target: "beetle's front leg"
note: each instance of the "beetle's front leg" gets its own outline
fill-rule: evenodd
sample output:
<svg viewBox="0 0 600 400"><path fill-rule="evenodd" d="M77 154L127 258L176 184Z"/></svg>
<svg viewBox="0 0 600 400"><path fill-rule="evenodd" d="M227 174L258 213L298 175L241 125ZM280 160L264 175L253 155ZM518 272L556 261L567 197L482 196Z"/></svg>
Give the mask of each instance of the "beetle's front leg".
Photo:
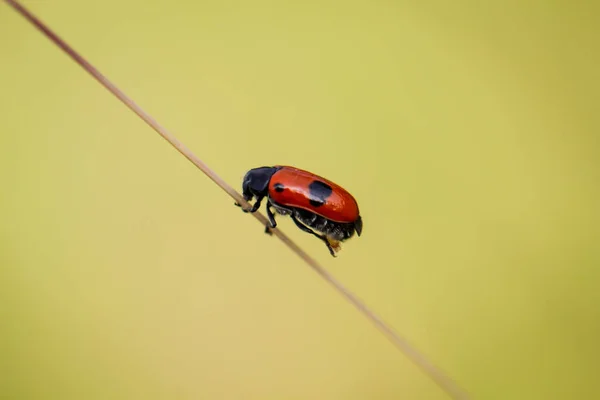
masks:
<svg viewBox="0 0 600 400"><path fill-rule="evenodd" d="M257 198L256 201L253 206L249 209L244 209L239 203L235 202L234 205L241 208L243 212L248 213L248 212L253 213L257 211L260 208L262 199L264 199L261 197L259 198Z"/></svg>

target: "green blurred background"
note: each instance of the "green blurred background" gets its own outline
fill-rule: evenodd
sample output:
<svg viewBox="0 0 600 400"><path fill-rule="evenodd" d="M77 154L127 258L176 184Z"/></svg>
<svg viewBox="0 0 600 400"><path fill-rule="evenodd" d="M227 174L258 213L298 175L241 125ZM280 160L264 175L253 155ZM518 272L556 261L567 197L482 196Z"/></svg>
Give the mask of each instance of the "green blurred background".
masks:
<svg viewBox="0 0 600 400"><path fill-rule="evenodd" d="M443 369L479 399L592 399L600 395L597 382L600 328L600 297L598 103L597 17L592 3L439 1L205 2L31 0L23 2L235 188L248 168L281 163L308 169L342 184L358 198L364 220L364 236L347 242L334 260L323 245L282 218L279 226ZM439 399L448 398L343 299L276 238L265 235L256 220L241 213L230 198L5 3L0 4L0 394L7 399Z"/></svg>

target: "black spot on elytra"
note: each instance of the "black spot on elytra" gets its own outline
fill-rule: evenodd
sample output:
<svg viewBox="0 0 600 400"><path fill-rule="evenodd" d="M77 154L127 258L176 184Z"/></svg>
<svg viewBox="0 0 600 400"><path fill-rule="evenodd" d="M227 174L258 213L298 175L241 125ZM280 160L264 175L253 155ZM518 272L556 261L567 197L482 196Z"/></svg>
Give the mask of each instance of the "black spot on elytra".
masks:
<svg viewBox="0 0 600 400"><path fill-rule="evenodd" d="M333 191L331 187L325 183L320 181L313 181L309 186L309 190L310 204L315 207L319 207L323 205L331 195Z"/></svg>
<svg viewBox="0 0 600 400"><path fill-rule="evenodd" d="M275 183L274 186L275 191L279 193L283 192L285 188L283 184L281 183Z"/></svg>

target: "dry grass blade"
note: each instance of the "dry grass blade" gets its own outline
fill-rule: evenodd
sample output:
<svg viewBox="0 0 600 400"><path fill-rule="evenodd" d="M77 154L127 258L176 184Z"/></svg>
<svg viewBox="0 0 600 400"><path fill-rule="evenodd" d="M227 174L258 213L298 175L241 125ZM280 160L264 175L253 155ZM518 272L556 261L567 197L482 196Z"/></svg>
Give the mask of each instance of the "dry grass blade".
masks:
<svg viewBox="0 0 600 400"><path fill-rule="evenodd" d="M14 0L4 0L71 57L101 84L120 100L205 174L242 206L246 208L250 205L243 199L241 195L223 180L218 175L181 143L169 132L143 110L80 55L37 18L18 2ZM281 231L275 227L272 232L360 311L401 351L430 377L451 397L455 399L468 399L467 394L462 390L447 376L432 364L411 345L399 335L385 322L372 311L358 298L331 275L314 259L303 250ZM263 226L267 224L267 218L258 212L252 214Z"/></svg>

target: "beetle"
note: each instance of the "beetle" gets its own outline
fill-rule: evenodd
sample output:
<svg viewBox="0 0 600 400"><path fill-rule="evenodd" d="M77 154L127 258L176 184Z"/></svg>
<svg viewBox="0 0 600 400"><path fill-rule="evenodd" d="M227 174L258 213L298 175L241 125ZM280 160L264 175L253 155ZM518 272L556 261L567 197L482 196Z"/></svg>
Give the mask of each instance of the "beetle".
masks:
<svg viewBox="0 0 600 400"><path fill-rule="evenodd" d="M245 212L255 213L260 207L263 199L267 199L266 208L268 221L265 232L272 235L270 228L276 228L275 215L271 208L278 214L290 216L299 229L315 236L325 243L331 255L336 257L336 252L340 250L340 243L353 237L355 233L360 236L362 232L363 224L357 201L348 191L333 182L311 172L289 166L276 165L253 168L244 175L242 186L243 198L247 201L256 200L250 209L241 208ZM236 201L235 206L242 207Z"/></svg>

